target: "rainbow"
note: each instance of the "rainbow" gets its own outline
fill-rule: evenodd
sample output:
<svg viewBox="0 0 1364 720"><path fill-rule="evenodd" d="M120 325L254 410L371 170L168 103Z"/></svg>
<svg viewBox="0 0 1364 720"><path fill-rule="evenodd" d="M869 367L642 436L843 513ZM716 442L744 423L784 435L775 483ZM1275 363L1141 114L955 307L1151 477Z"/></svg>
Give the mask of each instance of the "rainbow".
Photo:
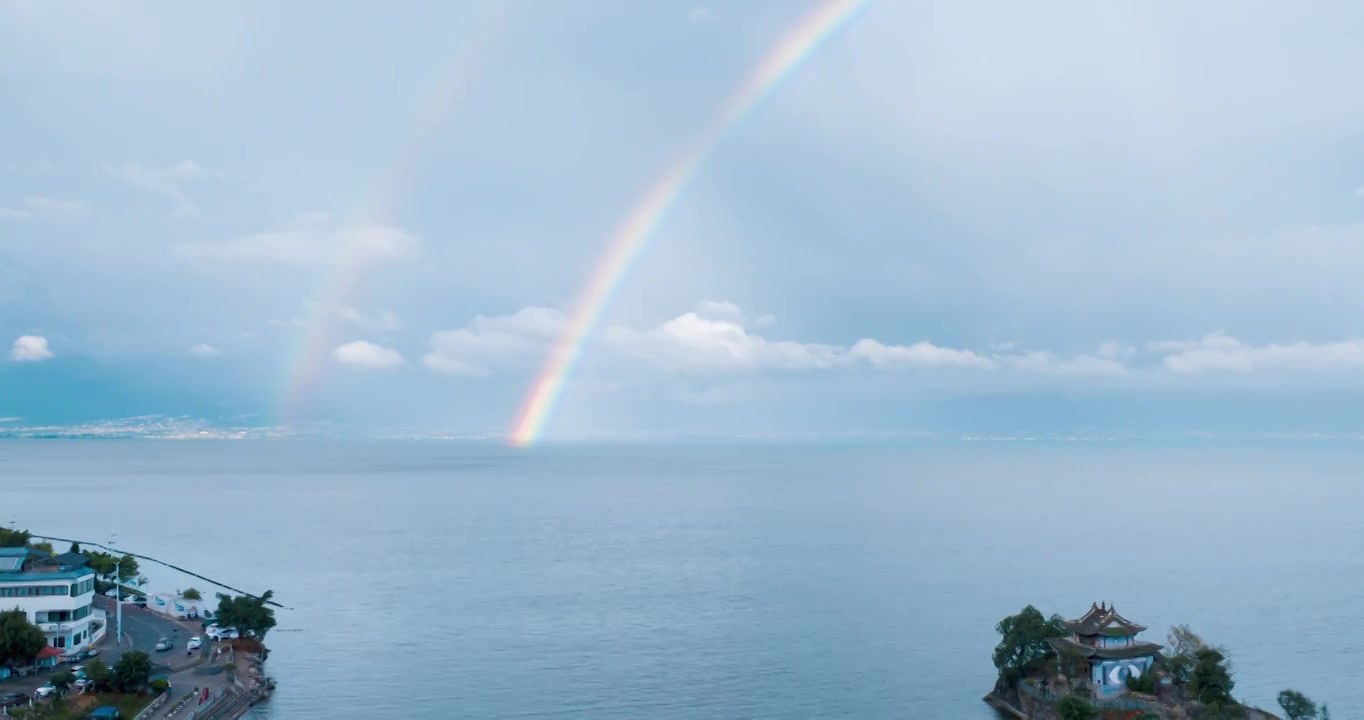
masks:
<svg viewBox="0 0 1364 720"><path fill-rule="evenodd" d="M321 380L338 337L344 309L352 303L362 288L362 281L375 262L367 241L367 233L391 231L380 226L392 219L428 145L442 134L451 115L457 110L490 41L498 35L510 16L511 2L496 2L474 19L456 39L451 60L435 73L434 80L403 128L387 169L348 222L344 223L340 234L342 242L332 265L322 274L320 286L312 297L317 298L302 326L299 343L286 361L285 382L277 412L277 422L288 427L299 420L309 395Z"/></svg>
<svg viewBox="0 0 1364 720"><path fill-rule="evenodd" d="M774 46L722 106L713 119L664 172L657 177L613 233L602 256L568 318L565 328L553 346L543 367L528 390L509 436L510 445L521 447L532 445L542 434L569 375L614 291L663 223L669 210L675 205L710 153L747 115L822 44L870 4L871 0L822 0L803 17Z"/></svg>

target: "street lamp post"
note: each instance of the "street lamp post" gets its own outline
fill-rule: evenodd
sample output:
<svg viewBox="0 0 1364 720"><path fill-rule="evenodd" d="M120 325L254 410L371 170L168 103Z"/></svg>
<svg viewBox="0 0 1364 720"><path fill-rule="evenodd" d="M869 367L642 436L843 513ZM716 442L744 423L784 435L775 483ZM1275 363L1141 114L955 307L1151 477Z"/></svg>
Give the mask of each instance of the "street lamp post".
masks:
<svg viewBox="0 0 1364 720"><path fill-rule="evenodd" d="M116 643L121 647L123 638L121 628L122 609L120 580L121 564L121 557L117 555L117 551L112 546L112 540L110 543L110 550L114 553L115 565L115 572L114 576L115 592L116 638Z"/></svg>

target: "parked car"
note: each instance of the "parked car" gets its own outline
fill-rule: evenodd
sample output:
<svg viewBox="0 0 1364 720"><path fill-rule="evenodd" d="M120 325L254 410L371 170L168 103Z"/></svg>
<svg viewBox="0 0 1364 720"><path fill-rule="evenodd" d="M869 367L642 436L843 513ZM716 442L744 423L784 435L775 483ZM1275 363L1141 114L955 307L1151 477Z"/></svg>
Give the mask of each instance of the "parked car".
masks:
<svg viewBox="0 0 1364 720"><path fill-rule="evenodd" d="M42 698L46 698L52 696L57 692L57 688L50 682L36 689L34 693L35 697Z"/></svg>
<svg viewBox="0 0 1364 720"><path fill-rule="evenodd" d="M87 677L79 677L74 683L75 688L83 689L87 688L93 685L93 680Z"/></svg>
<svg viewBox="0 0 1364 720"><path fill-rule="evenodd" d="M194 636L189 639L187 643L187 650L191 650L200 649L202 645L202 638L198 636Z"/></svg>
<svg viewBox="0 0 1364 720"><path fill-rule="evenodd" d="M80 664L72 666L69 670L70 672L77 677L86 677L85 669L86 669L84 665L78 665Z"/></svg>
<svg viewBox="0 0 1364 720"><path fill-rule="evenodd" d="M6 693L0 697L0 708L21 707L29 704L30 700L29 696L24 693Z"/></svg>
<svg viewBox="0 0 1364 720"><path fill-rule="evenodd" d="M212 640L217 640L220 630L219 626L216 624L209 624L204 629L204 634Z"/></svg>
<svg viewBox="0 0 1364 720"><path fill-rule="evenodd" d="M92 658L98 655L99 653L98 649L92 647L86 651L85 656L88 658Z"/></svg>
<svg viewBox="0 0 1364 720"><path fill-rule="evenodd" d="M232 639L236 639L240 637L240 635L236 628L232 627L219 629L218 635L218 639L223 640Z"/></svg>
<svg viewBox="0 0 1364 720"><path fill-rule="evenodd" d="M163 637L164 638L159 639L155 645L155 651L167 651L173 648L173 644L171 640Z"/></svg>

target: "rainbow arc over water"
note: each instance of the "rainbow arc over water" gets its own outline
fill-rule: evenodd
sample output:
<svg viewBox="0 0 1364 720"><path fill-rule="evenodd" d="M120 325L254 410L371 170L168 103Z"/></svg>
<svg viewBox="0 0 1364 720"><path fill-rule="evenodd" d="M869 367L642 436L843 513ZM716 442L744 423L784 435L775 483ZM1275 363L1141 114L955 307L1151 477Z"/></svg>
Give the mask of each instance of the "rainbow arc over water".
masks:
<svg viewBox="0 0 1364 720"><path fill-rule="evenodd" d="M361 203L337 232L340 247L331 266L323 272L296 346L286 362L284 385L275 414L278 424L289 426L300 420L309 397L322 378L337 342L345 310L358 300L367 273L382 260L374 251L375 242L404 241L396 228L390 227L402 198L407 195L422 160L433 143L446 134L450 118L462 107L468 90L481 68L489 45L500 36L514 10L514 2L500 0L487 5L453 39L450 59L435 71L429 90L421 96L399 134L390 160Z"/></svg>
<svg viewBox="0 0 1364 720"><path fill-rule="evenodd" d="M712 151L745 117L787 77L813 55L822 44L871 4L871 0L822 0L781 37L722 106L720 110L678 157L654 180L611 235L605 251L585 285L568 318L565 329L553 345L543 367L530 386L510 433L509 443L522 448L539 440L573 369L611 297Z"/></svg>

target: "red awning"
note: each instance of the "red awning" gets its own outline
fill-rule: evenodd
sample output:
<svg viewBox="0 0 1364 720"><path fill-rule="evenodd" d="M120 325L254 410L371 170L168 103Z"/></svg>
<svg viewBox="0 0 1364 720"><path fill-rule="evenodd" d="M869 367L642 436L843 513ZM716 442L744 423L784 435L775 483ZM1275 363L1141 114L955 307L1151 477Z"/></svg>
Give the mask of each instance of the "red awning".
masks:
<svg viewBox="0 0 1364 720"><path fill-rule="evenodd" d="M50 646L46 646L38 653L37 658L40 659L45 659L53 657L57 657L63 655L63 650Z"/></svg>

